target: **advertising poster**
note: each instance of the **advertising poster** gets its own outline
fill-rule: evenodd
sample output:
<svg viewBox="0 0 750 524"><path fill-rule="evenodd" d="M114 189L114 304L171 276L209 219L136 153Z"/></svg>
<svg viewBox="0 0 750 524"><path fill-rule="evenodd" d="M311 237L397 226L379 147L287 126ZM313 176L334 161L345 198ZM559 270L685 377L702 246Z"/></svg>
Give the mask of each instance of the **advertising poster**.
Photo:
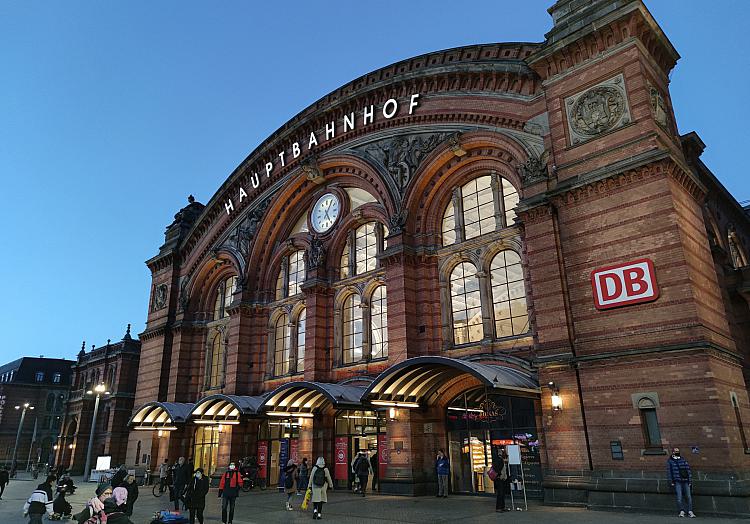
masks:
<svg viewBox="0 0 750 524"><path fill-rule="evenodd" d="M295 464L300 464L301 460L299 456L299 439L292 439L290 442L290 456L291 460L293 460Z"/></svg>
<svg viewBox="0 0 750 524"><path fill-rule="evenodd" d="M286 466L289 459L290 447L290 439L284 438L280 439L279 462L279 488L284 489L286 476L284 471Z"/></svg>
<svg viewBox="0 0 750 524"><path fill-rule="evenodd" d="M335 464L334 475L335 479L340 480L348 480L348 466L347 462L348 452L348 437L336 437L335 442L335 449L334 466Z"/></svg>
<svg viewBox="0 0 750 524"><path fill-rule="evenodd" d="M378 474L379 478L384 478L386 474L388 462L388 442L386 434L378 434Z"/></svg>
<svg viewBox="0 0 750 524"><path fill-rule="evenodd" d="M258 460L259 470L258 474L259 478L267 478L268 449L268 441L259 441L258 444Z"/></svg>

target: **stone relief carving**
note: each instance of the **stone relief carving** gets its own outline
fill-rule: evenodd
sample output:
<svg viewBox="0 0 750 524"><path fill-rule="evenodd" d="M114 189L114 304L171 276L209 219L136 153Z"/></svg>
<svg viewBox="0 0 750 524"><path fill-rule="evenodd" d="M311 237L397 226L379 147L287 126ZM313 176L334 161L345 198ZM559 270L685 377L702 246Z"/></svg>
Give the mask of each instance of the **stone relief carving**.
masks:
<svg viewBox="0 0 750 524"><path fill-rule="evenodd" d="M649 83L648 84L649 93L652 112L655 120L662 127L668 127L669 119L669 113L662 93L656 88Z"/></svg>
<svg viewBox="0 0 750 524"><path fill-rule="evenodd" d="M571 140L574 145L591 139L603 133L622 126L630 122L630 114L624 84L624 79L622 73L566 100L567 119Z"/></svg>
<svg viewBox="0 0 750 524"><path fill-rule="evenodd" d="M310 269L317 268L323 266L325 262L326 252L323 242L316 237L313 237L310 242L310 247L307 255L308 261L307 268Z"/></svg>
<svg viewBox="0 0 750 524"><path fill-rule="evenodd" d="M405 135L393 137L375 142L364 147L365 152L376 161L382 165L392 178L402 198L405 190L422 161L435 147L453 133L444 133Z"/></svg>
<svg viewBox="0 0 750 524"><path fill-rule="evenodd" d="M271 201L270 196L259 203L255 208L248 212L242 221L237 225L232 233L222 245L231 247L237 250L245 260L249 257L252 242L256 234L261 220Z"/></svg>
<svg viewBox="0 0 750 524"><path fill-rule="evenodd" d="M549 157L549 152L545 150L540 157L530 156L527 161L516 166L516 168L524 186L532 184L548 177L547 165Z"/></svg>
<svg viewBox="0 0 750 524"><path fill-rule="evenodd" d="M153 298L152 311L157 311L166 307L167 304L168 288L167 284L163 283L156 286L154 292Z"/></svg>
<svg viewBox="0 0 750 524"><path fill-rule="evenodd" d="M187 277L182 277L180 282L180 286L178 298L178 306L180 312L184 312L187 308L190 298L189 292L187 288L189 280Z"/></svg>
<svg viewBox="0 0 750 524"><path fill-rule="evenodd" d="M399 208L397 212L389 217L389 234L394 235L402 233L406 224L408 216L408 210L403 208Z"/></svg>
<svg viewBox="0 0 750 524"><path fill-rule="evenodd" d="M732 264L733 267L737 269L747 265L744 254L740 246L740 242L733 224L730 224L728 228L728 242L729 252Z"/></svg>

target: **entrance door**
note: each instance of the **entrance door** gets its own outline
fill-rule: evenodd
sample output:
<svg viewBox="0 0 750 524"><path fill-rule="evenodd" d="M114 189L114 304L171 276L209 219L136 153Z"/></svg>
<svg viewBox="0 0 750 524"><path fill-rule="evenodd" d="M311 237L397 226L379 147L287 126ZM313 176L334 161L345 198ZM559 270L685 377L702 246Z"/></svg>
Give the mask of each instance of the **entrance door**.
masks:
<svg viewBox="0 0 750 524"><path fill-rule="evenodd" d="M202 467L207 476L213 474L216 469L217 465L219 438L219 426L199 426L195 431L194 458L194 468Z"/></svg>

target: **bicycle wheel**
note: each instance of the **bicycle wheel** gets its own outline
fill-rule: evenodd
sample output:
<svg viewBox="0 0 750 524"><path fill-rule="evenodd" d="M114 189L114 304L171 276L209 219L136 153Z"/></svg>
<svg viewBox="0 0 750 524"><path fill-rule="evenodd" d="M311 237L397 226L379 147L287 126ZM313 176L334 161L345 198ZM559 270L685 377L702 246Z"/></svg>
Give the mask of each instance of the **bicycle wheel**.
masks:
<svg viewBox="0 0 750 524"><path fill-rule="evenodd" d="M242 487L242 491L244 492L248 492L252 489L253 485L253 483L252 481L248 479L247 481L243 482Z"/></svg>
<svg viewBox="0 0 750 524"><path fill-rule="evenodd" d="M153 485L152 492L153 496L158 498L162 496L166 490L164 490L160 489L160 483L159 485L158 483Z"/></svg>

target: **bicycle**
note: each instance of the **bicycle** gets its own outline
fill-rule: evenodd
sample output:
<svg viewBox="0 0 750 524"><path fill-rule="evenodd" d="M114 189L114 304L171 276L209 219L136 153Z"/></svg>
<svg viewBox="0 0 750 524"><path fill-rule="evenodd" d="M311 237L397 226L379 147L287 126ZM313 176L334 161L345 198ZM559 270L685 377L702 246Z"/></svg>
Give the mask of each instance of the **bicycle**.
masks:
<svg viewBox="0 0 750 524"><path fill-rule="evenodd" d="M254 470L247 474L242 476L242 489L244 492L248 492L256 486L263 491L267 488L265 478L258 478L258 470Z"/></svg>
<svg viewBox="0 0 750 524"><path fill-rule="evenodd" d="M168 491L166 484L162 478L158 483L155 483L152 489L152 492L153 496L158 498Z"/></svg>

